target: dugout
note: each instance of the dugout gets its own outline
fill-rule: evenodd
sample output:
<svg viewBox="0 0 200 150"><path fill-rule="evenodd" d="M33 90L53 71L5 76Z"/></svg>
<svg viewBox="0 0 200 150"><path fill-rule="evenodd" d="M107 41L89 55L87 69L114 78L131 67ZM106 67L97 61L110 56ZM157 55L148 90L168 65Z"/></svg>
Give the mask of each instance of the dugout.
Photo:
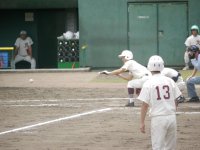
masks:
<svg viewBox="0 0 200 150"><path fill-rule="evenodd" d="M200 11L199 7L200 5L200 0L28 0L9 0L5 1L0 1L0 14L1 18L0 27L0 46L12 46L20 30L25 28L35 43L33 47L34 51L34 56L36 59L38 68L57 68L57 37L67 30L80 31L79 50L80 60L80 67L84 67L87 66L95 68L117 67L121 66L121 62L117 57L122 49L131 49L134 53L134 58L139 62L146 65L149 57L154 54L159 54L164 58L167 66L183 66L184 64L183 55L185 50L184 43L186 37L190 34L189 29L191 25L196 24L200 26L200 21L199 17ZM30 12L34 14L34 21L25 21L25 15L30 15Z"/></svg>
<svg viewBox="0 0 200 150"><path fill-rule="evenodd" d="M20 30L27 30L28 34L32 39L34 43L33 46L33 56L36 60L37 64L37 68L57 68L57 37L63 34L64 31L70 30L74 32L78 31L78 10L77 8L78 4L77 0L28 0L30 1L24 0L9 0L5 1L0 1L0 19L1 17L0 26L0 47L10 47L14 45L15 41L19 34Z"/></svg>

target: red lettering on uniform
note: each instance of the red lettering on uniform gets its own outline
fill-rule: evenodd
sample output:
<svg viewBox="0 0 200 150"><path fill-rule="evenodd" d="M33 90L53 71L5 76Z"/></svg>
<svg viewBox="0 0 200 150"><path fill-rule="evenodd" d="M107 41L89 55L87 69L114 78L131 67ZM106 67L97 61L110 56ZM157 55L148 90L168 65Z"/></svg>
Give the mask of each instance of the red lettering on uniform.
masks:
<svg viewBox="0 0 200 150"><path fill-rule="evenodd" d="M164 85L164 86L163 85L161 89L162 89L162 91L164 93L163 96L165 100L170 99L170 93L169 93L169 90L170 90L169 86L168 85ZM160 89L159 86L156 86L156 88L155 88L157 92L157 100L161 100L161 96L160 96ZM164 93L165 92L165 93Z"/></svg>

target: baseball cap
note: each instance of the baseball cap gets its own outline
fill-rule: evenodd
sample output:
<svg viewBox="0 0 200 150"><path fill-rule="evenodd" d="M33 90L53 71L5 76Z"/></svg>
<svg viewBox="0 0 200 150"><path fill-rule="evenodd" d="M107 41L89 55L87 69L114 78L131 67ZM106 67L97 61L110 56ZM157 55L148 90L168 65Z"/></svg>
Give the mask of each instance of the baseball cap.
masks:
<svg viewBox="0 0 200 150"><path fill-rule="evenodd" d="M26 35L28 33L24 30L22 30L21 32L20 30L20 35Z"/></svg>

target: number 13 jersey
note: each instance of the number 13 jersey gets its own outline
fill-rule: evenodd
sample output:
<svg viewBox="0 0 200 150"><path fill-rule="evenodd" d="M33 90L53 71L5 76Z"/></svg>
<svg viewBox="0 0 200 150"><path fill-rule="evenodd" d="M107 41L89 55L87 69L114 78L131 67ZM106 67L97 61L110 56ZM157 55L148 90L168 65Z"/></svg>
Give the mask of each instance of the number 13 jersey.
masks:
<svg viewBox="0 0 200 150"><path fill-rule="evenodd" d="M148 80L145 82L138 98L140 100L148 104L150 108L149 113L149 115L153 117L153 116L170 115L174 115L176 111L175 99L179 97L181 94L180 90L179 89L173 80L160 74L155 74Z"/></svg>

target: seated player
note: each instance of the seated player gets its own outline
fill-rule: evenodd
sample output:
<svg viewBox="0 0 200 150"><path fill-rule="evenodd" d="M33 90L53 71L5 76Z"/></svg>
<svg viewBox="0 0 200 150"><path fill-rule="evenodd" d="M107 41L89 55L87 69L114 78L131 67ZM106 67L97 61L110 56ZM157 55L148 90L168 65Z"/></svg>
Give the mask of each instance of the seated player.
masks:
<svg viewBox="0 0 200 150"><path fill-rule="evenodd" d="M31 69L35 69L36 65L36 61L35 60L32 56L32 49L31 44L32 46L33 42L31 38L27 36L27 32L25 31L21 31L20 33L20 37L18 37L15 43L15 48L14 63L12 67L13 68L15 69L15 64L21 61L25 61L30 63L31 65Z"/></svg>

